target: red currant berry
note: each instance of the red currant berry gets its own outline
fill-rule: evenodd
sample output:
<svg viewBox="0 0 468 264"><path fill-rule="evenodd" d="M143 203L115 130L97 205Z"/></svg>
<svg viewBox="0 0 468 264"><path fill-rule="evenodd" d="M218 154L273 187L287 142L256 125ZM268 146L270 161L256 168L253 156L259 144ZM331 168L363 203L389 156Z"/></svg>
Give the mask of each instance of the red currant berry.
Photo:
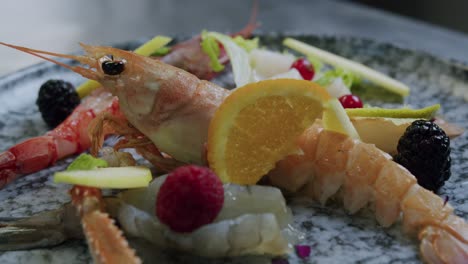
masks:
<svg viewBox="0 0 468 264"><path fill-rule="evenodd" d="M358 96L352 94L348 94L340 97L339 100L343 107L346 108L363 108L363 104L361 100Z"/></svg>
<svg viewBox="0 0 468 264"><path fill-rule="evenodd" d="M307 59L303 58L298 58L291 66L291 68L294 68L299 71L303 79L308 80L312 80L315 74L313 66Z"/></svg>

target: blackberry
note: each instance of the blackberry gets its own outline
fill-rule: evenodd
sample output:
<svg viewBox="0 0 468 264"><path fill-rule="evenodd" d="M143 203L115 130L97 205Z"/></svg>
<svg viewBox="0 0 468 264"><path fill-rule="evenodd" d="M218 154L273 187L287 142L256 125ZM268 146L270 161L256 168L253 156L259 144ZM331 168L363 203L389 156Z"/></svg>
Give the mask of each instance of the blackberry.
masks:
<svg viewBox="0 0 468 264"><path fill-rule="evenodd" d="M398 153L393 159L406 168L417 178L418 184L427 189L436 192L445 182L450 177L451 173L450 168L451 164L450 151L450 141L446 134L439 126L432 122L424 120L416 120L408 127L403 135L400 139L397 147Z"/></svg>
<svg viewBox="0 0 468 264"><path fill-rule="evenodd" d="M54 128L62 122L69 116L76 106L80 105L80 99L73 85L62 80L49 80L41 85L36 103L41 113L43 119L50 128Z"/></svg>

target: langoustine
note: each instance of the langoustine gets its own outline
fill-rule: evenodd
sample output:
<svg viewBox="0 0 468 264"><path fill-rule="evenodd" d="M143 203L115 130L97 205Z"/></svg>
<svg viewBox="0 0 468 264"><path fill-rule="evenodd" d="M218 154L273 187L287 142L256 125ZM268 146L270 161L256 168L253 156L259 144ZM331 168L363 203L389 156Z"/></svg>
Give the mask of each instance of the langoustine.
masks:
<svg viewBox="0 0 468 264"><path fill-rule="evenodd" d="M119 120L122 125L126 120L119 110L119 102L117 97L113 97L111 93L100 88L87 96L79 106L74 110L70 116L57 127L44 135L28 139L13 146L0 154L0 189L20 176L39 171L52 165L57 161L65 157L83 152L91 147L91 139L87 132L88 127L93 119L104 112L109 119ZM202 50L200 44L201 36L199 35L188 40L180 42L171 47L171 52L157 59L165 63L172 65L189 72L203 80L212 80L218 73L214 72L210 65L210 59ZM162 158L159 151L150 144L146 144L139 149L146 158L156 160L166 169L174 165L163 164L168 160ZM231 36L240 36L248 38L256 28L257 1L254 5L248 24L241 30ZM226 64L229 60L227 55L224 51L219 58L220 63ZM112 130L105 131L109 134L116 131Z"/></svg>
<svg viewBox="0 0 468 264"><path fill-rule="evenodd" d="M346 210L352 214L371 203L378 223L384 227L392 226L402 215L403 228L406 233L417 234L420 241L420 249L422 257L429 263L466 263L468 256L468 225L465 220L453 214L453 208L441 198L435 194L419 186L415 177L403 167L392 161L391 156L378 149L374 145L351 139L345 135L322 129L319 124L315 124L301 135L298 142L303 154L289 156L279 162L274 170L269 173L268 179L271 184L285 190L312 198L324 204L332 197L342 200Z"/></svg>

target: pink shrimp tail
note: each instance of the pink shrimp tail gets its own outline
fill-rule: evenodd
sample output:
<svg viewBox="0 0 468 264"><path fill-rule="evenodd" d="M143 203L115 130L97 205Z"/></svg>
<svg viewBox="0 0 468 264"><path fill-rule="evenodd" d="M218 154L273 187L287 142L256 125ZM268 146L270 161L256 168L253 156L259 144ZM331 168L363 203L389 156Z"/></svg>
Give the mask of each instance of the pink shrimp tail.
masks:
<svg viewBox="0 0 468 264"><path fill-rule="evenodd" d="M57 160L56 149L53 137L49 136L41 136L39 137L29 139L19 144L0 154L0 188L2 188L9 183L21 175L30 173L41 170L48 167Z"/></svg>
<svg viewBox="0 0 468 264"><path fill-rule="evenodd" d="M46 168L52 165L58 160L68 156L80 153L87 149L91 146L91 140L87 131L89 123L94 119L97 114L106 111L116 115L120 113L117 98L112 96L111 94L100 89L88 97L87 100L77 107L69 117L57 127L44 135L28 139L14 146L0 154L0 189L22 175L33 173Z"/></svg>

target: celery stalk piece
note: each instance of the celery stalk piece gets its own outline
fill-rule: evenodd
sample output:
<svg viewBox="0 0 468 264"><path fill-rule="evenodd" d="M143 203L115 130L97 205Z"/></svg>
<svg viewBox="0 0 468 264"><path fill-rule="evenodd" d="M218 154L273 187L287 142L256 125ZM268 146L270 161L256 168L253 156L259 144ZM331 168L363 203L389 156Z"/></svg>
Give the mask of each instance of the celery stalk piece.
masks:
<svg viewBox="0 0 468 264"><path fill-rule="evenodd" d="M164 36L157 36L152 39L139 47L134 51L137 54L144 56L149 56L156 51L162 47L168 44L172 39L168 37ZM100 83L93 80L89 80L79 86L76 90L81 99L93 91L101 86Z"/></svg>
<svg viewBox="0 0 468 264"><path fill-rule="evenodd" d="M114 188L118 189L139 188L148 186L152 178L151 172L147 167L116 167L100 168L89 170L74 170L58 172L54 173L54 183L66 183L79 185L100 188Z"/></svg>
<svg viewBox="0 0 468 264"><path fill-rule="evenodd" d="M364 65L339 56L329 52L320 49L300 41L291 38L287 38L283 41L283 45L307 56L314 57L335 67L347 70L364 79L366 79L379 85L388 90L403 96L407 96L409 93L409 87L406 85L386 75L372 69Z"/></svg>

